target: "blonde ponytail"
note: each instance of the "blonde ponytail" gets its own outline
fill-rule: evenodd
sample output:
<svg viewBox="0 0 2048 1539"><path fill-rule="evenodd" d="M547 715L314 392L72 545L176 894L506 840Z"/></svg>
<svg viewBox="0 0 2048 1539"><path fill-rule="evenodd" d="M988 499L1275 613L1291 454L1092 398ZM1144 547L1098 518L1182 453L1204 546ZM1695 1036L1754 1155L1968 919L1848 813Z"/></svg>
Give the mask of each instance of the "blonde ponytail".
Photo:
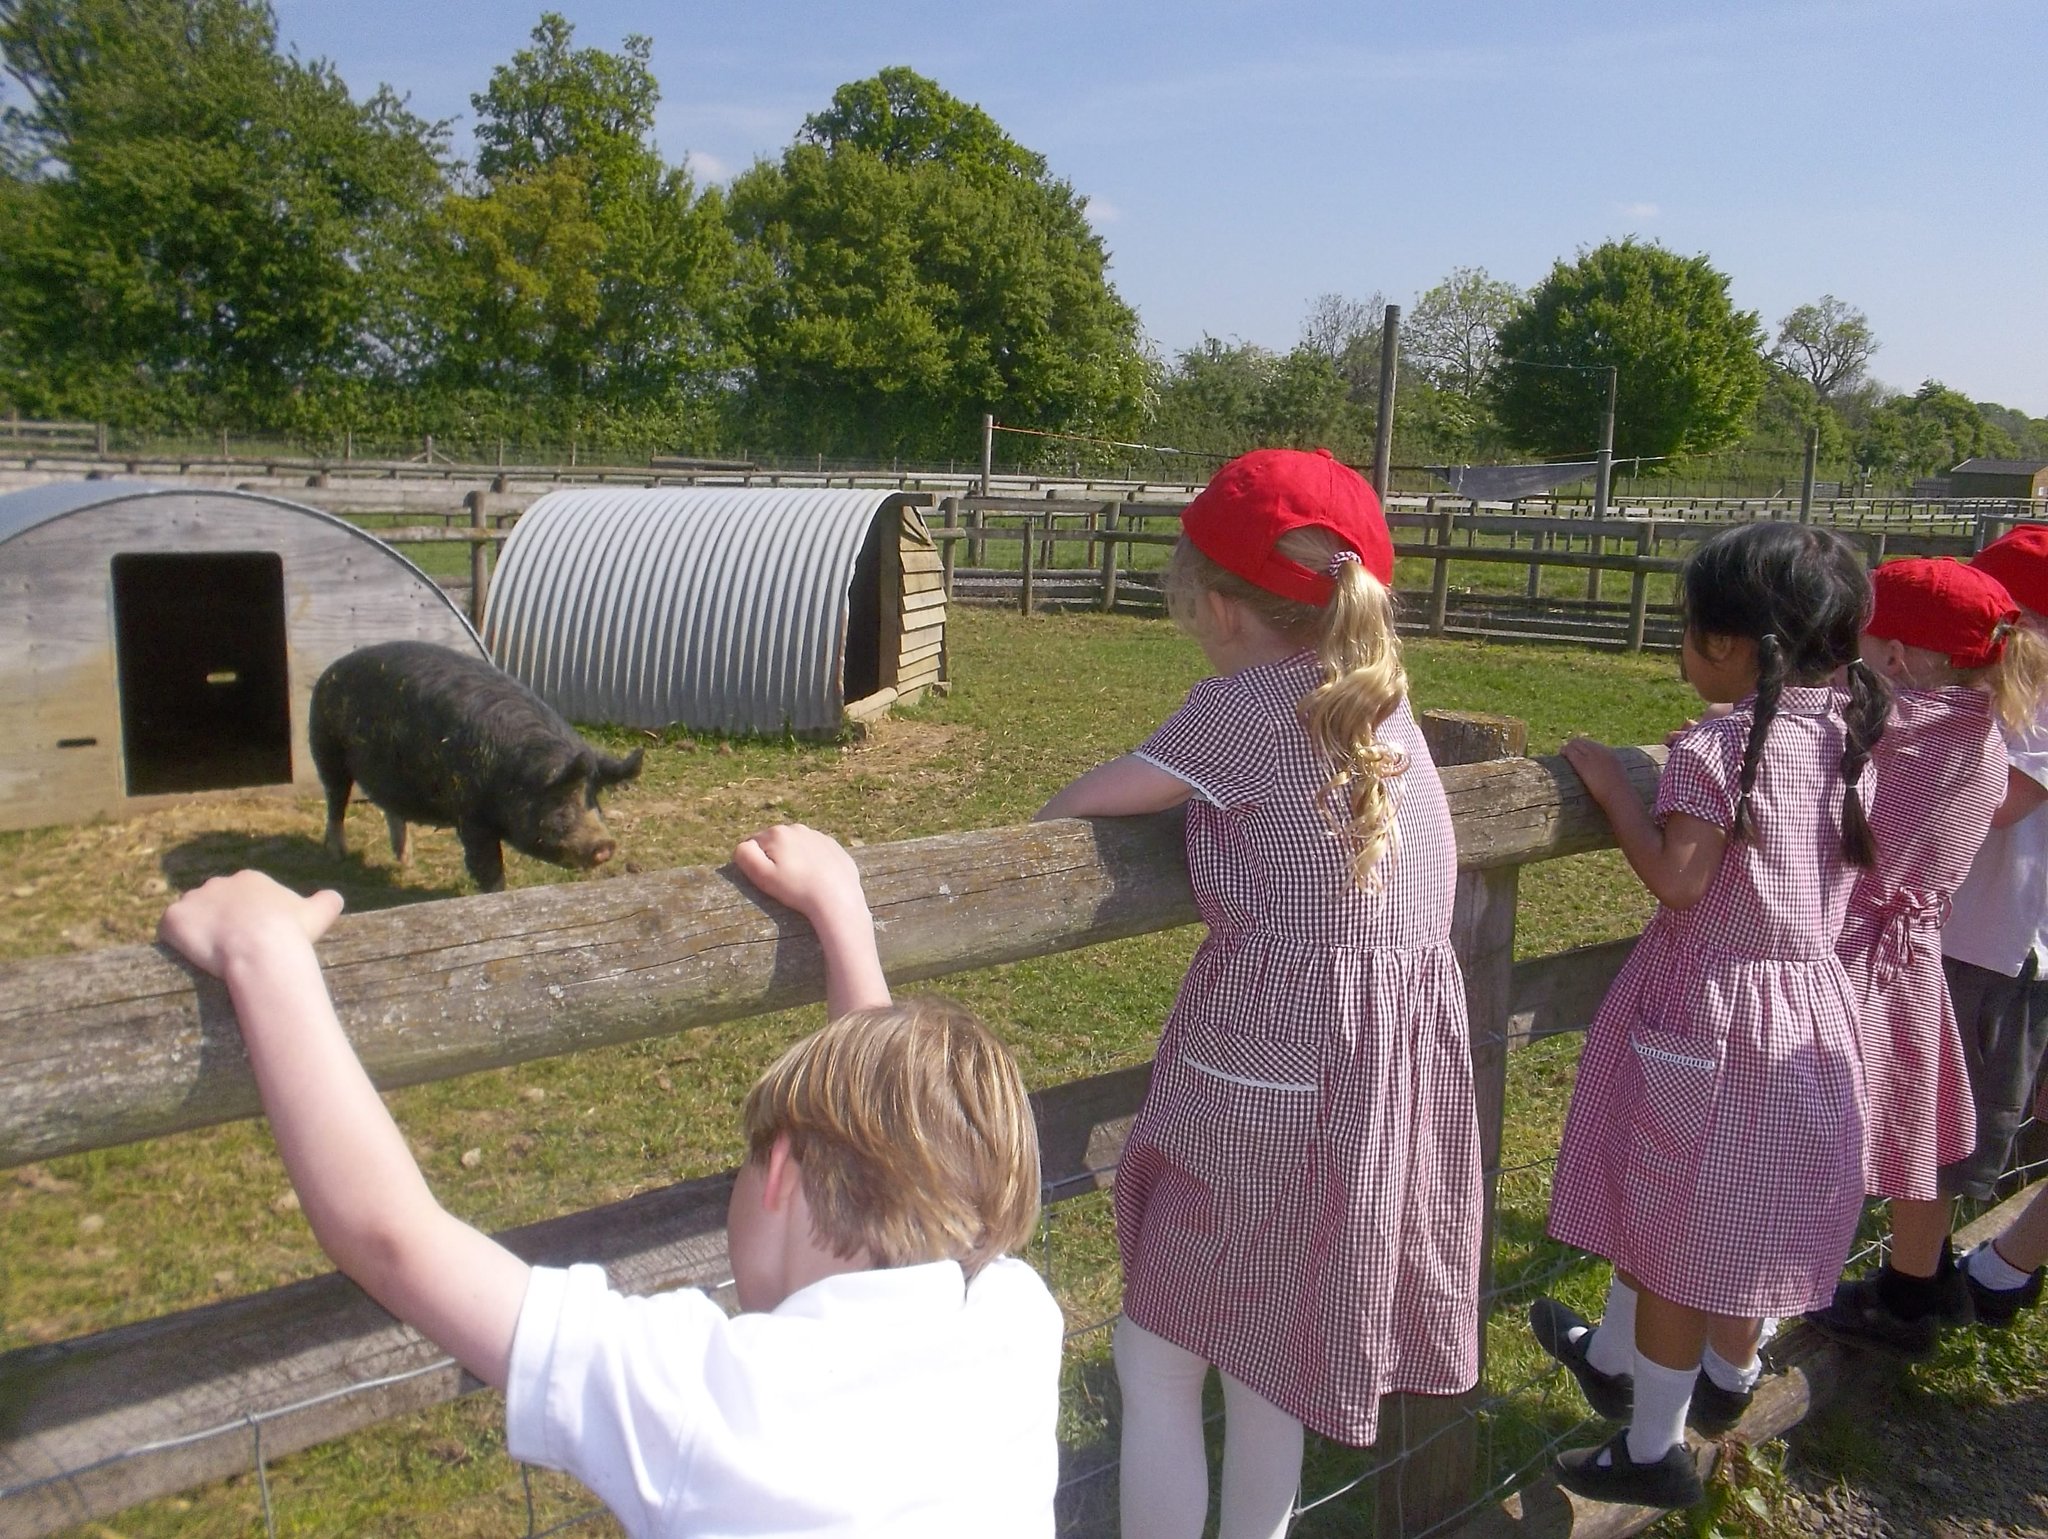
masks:
<svg viewBox="0 0 2048 1539"><path fill-rule="evenodd" d="M1384 887L1383 861L1396 846L1396 810L1390 782L1407 770L1406 754L1379 739L1378 729L1406 696L1408 683L1396 629L1394 595L1356 560L1335 560L1345 546L1327 529L1308 527L1290 531L1277 542L1278 553L1316 572L1334 568L1335 593L1323 607L1301 603L1259 588L1214 563L1184 538L1176 548L1165 579L1169 611L1182 627L1199 636L1202 622L1199 594L1212 590L1243 604L1266 625L1317 654L1324 681L1301 701L1299 709L1306 731L1329 768L1321 805L1327 814L1340 797L1347 817L1331 821L1351 847L1353 877L1364 891L1377 894Z"/></svg>
<svg viewBox="0 0 2048 1539"><path fill-rule="evenodd" d="M2029 626L2022 624L2004 628L2005 649L1997 661L1985 667L1958 673L1960 681L1989 692L1997 718L2008 730L2018 734L2032 726L2048 697L2048 640Z"/></svg>

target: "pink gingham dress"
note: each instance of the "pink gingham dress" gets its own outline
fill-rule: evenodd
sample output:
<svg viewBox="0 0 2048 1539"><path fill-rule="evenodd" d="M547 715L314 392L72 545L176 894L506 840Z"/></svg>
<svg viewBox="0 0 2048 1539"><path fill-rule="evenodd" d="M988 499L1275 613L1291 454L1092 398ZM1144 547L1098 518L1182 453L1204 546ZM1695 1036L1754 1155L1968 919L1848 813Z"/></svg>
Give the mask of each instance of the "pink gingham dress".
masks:
<svg viewBox="0 0 2048 1539"><path fill-rule="evenodd" d="M1871 818L1879 864L1857 877L1838 949L1859 1001L1858 1035L1865 1080L1869 1195L1931 1202L1939 1197L1937 1167L1964 1159L1976 1146L1976 1116L1960 1037L1941 962L1941 934L1953 894L1968 871L2007 788L2007 757L1986 693L1954 686L1936 691L1899 691L1886 733L1872 756L1878 774Z"/></svg>
<svg viewBox="0 0 2048 1539"><path fill-rule="evenodd" d="M1455 875L1453 831L1436 769L1405 701L1379 730L1409 757L1396 786L1398 840L1380 895L1364 893L1351 877L1349 849L1317 806L1327 774L1295 711L1321 674L1314 657L1305 655L1204 681L1138 753L1193 785L1185 839L1192 885L1209 933L1193 959L1163 1033L1148 1094L1127 1141L1114 1191L1128 1317L1219 1367L1322 1435L1356 1445L1375 1440L1380 1396L1396 1390L1447 1395L1471 1387L1476 1377L1480 1171L1463 982L1449 942Z"/></svg>
<svg viewBox="0 0 2048 1539"><path fill-rule="evenodd" d="M1705 895L1687 911L1660 907L1603 1001L1584 1043L1554 1178L1548 1230L1556 1239L1606 1257L1665 1300L1736 1318L1796 1314L1828 1304L1852 1241L1864 1194L1862 1091L1853 992L1835 949L1856 873L1840 853L1842 698L1827 687L1786 687L1766 741L1752 793L1755 838L1730 842ZM1753 699L1728 716L1700 723L1673 746L1654 801L1658 819L1682 812L1727 830L1733 823Z"/></svg>

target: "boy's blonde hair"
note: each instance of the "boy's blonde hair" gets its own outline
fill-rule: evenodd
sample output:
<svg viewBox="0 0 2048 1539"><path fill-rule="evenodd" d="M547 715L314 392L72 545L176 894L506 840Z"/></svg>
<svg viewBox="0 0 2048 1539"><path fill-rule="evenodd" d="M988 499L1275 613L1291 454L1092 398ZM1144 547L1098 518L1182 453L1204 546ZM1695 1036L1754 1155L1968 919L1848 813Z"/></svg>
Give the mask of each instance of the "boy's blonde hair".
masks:
<svg viewBox="0 0 2048 1539"><path fill-rule="evenodd" d="M1024 1245L1036 1222L1041 1192L1036 1125L1021 1077L1009 1051L966 1008L943 998L921 997L844 1015L788 1049L750 1090L741 1118L751 1161L764 1160L777 1137L788 1136L818 1240L843 1260L865 1253L881 1268L952 1259L972 1278L988 1261Z"/></svg>
<svg viewBox="0 0 2048 1539"><path fill-rule="evenodd" d="M1184 537L1175 548L1165 581L1169 611L1180 626L1199 636L1206 621L1198 600L1208 590L1244 604L1262 623L1318 655L1324 679L1298 706L1305 727L1330 768L1325 794L1341 794L1350 815L1338 831L1351 842L1353 878L1369 893L1382 890L1381 860L1396 844L1395 805L1389 783L1408 768L1404 752L1379 740L1376 731L1407 694L1408 683L1396 629L1394 595L1356 559L1335 560L1348 547L1332 530L1311 526L1288 531L1275 543L1278 553L1314 571L1331 571L1335 590L1327 605L1307 604L1271 593L1222 568Z"/></svg>

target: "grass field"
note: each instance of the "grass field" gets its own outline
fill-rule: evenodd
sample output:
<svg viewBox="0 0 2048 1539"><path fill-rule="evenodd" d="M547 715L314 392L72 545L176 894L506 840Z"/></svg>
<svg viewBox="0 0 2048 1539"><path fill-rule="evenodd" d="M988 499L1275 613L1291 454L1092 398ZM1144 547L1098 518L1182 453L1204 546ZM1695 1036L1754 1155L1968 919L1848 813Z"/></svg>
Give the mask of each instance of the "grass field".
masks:
<svg viewBox="0 0 2048 1539"><path fill-rule="evenodd" d="M901 714L858 743L718 741L672 731L651 742L643 779L610 800L623 860L643 869L723 860L734 841L766 822L798 818L866 843L1022 820L1071 774L1127 748L1170 711L1203 668L1195 648L1156 620L954 611L951 696ZM0 1230L7 1234L0 1348L52 1341L327 1271L300 1217L261 1123L225 1127L18 1168L0 1179ZM820 1017L810 1009L397 1092L390 1099L436 1191L463 1218L496 1229L586 1207L735 1164L737 1100L767 1059ZM323 854L316 803L253 795L202 801L129 821L0 835L0 960L145 941L170 892L250 864L297 886L336 885L356 908L381 907L467 891L453 833L424 829L413 869L393 865L374 810L353 808L345 863ZM527 1493L504 1452L496 1398L479 1396L274 1463L267 1477L278 1533L493 1536L527 1532ZM956 977L944 986L999 1025L1037 1087L1144 1059L1197 936L1185 930ZM1531 752L1548 752L1574 731L1626 742L1656 741L1685 715L1691 698L1667 659L1594 655L1577 649L1412 642L1408 653L1417 705L1499 711L1528 720ZM1540 1281L1591 1309L1605 1272L1558 1253L1540 1234L1549 1171L1577 1047L1561 1038L1516 1054L1511 1064L1497 1273L1512 1292L1489 1328L1490 1382L1517 1386L1539 1373L1518 1306ZM1527 956L1634 932L1649 901L1610 853L1533 867L1522 883L1517 950ZM1103 1199L1055 1209L1038 1253L1076 1328L1095 1326L1115 1312L1114 1252ZM80 1536L262 1533L259 1485L246 1476L126 1511ZM1065 1433L1080 1473L1104 1461L1114 1395L1103 1331L1081 1334L1069 1357ZM1487 1430L1497 1463L1512 1467L1573 1426L1583 1409L1554 1378L1527 1390ZM1370 1509L1370 1487L1306 1517L1302 1535L1354 1534ZM1304 1489L1326 1492L1371 1461L1369 1452L1315 1447ZM534 1476L541 1527L590 1506L572 1483ZM1108 1510L1115 1482L1107 1475L1069 1493L1070 1518ZM579 879L509 854L512 886ZM620 749L647 735L593 732ZM1961 1363L1935 1369L1975 1384Z"/></svg>

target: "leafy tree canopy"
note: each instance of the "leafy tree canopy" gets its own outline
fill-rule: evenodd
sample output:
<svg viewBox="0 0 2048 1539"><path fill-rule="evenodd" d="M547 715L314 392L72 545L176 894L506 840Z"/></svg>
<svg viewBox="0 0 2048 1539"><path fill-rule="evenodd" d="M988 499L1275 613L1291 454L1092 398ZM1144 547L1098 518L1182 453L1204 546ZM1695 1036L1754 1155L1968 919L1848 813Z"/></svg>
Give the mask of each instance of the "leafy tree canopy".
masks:
<svg viewBox="0 0 2048 1539"><path fill-rule="evenodd" d="M1402 326L1402 352L1431 385L1475 397L1497 351L1499 330L1519 311L1525 297L1516 285L1491 278L1483 268L1457 268L1420 298Z"/></svg>
<svg viewBox="0 0 2048 1539"><path fill-rule="evenodd" d="M1851 390L1862 380L1870 358L1879 346L1865 314L1828 294L1817 302L1798 306L1781 321L1772 356L1780 366L1803 378L1821 400L1827 400L1844 391Z"/></svg>
<svg viewBox="0 0 2048 1539"><path fill-rule="evenodd" d="M1589 452L1597 445L1610 365L1619 371L1615 450L1621 456L1684 456L1735 443L1745 429L1766 383L1757 315L1733 308L1726 279L1701 256L1687 258L1631 238L1582 252L1574 263L1559 262L1499 334L1500 366L1494 372L1489 393L1502 427L1514 443L1540 454L1560 457Z"/></svg>
<svg viewBox="0 0 2048 1539"><path fill-rule="evenodd" d="M11 391L23 406L119 417L136 394L183 394L246 411L303 387L309 378L353 367L395 323L393 272L444 179L443 134L386 90L357 103L330 67L280 55L269 9L253 0L0 0L0 59L26 100L6 112L8 238L0 252L0 313L18 337Z"/></svg>
<svg viewBox="0 0 2048 1539"><path fill-rule="evenodd" d="M2010 457L2017 451L2013 439L1986 418L1973 401L1936 381L1928 380L1911 397L1898 397L1877 407L1855 439L1854 452L1858 464L1868 470L1923 475L1942 473L1971 456Z"/></svg>
<svg viewBox="0 0 2048 1539"><path fill-rule="evenodd" d="M983 411L1020 426L1127 437L1137 424L1144 379L1135 316L1107 280L1107 254L1068 187L1027 171L1039 159L1002 140L992 151L983 116L905 69L841 89L829 127L807 132L777 163L759 162L732 184L730 217L748 255L751 286L747 326L757 430L774 440L839 454L946 456L973 452Z"/></svg>

